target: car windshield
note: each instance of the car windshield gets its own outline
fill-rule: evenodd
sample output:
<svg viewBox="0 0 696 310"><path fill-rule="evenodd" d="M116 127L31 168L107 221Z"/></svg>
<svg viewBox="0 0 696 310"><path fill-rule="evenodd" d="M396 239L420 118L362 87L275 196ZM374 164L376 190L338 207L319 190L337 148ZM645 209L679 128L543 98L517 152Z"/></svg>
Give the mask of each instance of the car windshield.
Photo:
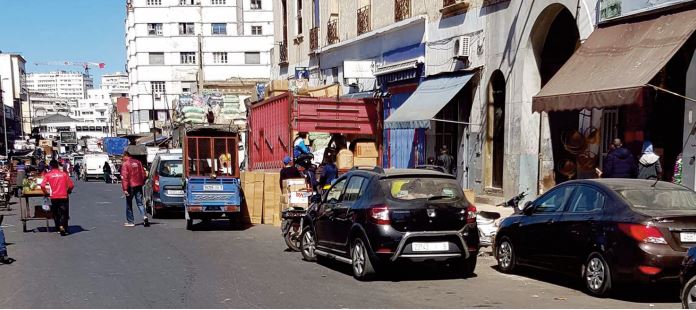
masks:
<svg viewBox="0 0 696 310"><path fill-rule="evenodd" d="M181 177L183 174L183 164L181 160L172 160L166 161L161 162L159 169L158 174L163 177Z"/></svg>
<svg viewBox="0 0 696 310"><path fill-rule="evenodd" d="M433 199L431 200L442 199L463 199L464 195L462 190L456 180L449 179L433 178L413 177L411 178L402 178L388 179L383 182L385 191L389 194L390 198L400 200Z"/></svg>
<svg viewBox="0 0 696 310"><path fill-rule="evenodd" d="M636 211L653 215L660 213L677 213L686 211L691 213L696 212L696 192L684 189L654 189L650 190L642 189L628 189L624 190L619 190L618 193L631 204Z"/></svg>

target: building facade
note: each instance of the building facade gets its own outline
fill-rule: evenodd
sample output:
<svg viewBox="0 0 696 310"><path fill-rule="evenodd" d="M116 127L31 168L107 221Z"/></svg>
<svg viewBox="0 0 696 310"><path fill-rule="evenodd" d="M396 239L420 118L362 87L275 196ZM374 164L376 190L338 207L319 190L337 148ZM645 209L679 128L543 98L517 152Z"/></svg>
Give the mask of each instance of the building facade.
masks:
<svg viewBox="0 0 696 310"><path fill-rule="evenodd" d="M25 66L26 61L21 55L0 53L0 97L4 105L5 125L7 129L7 139L10 150L12 147L12 142L17 139L22 139L24 132L30 132L30 124L26 125L30 120L28 105L28 95ZM0 147L0 151L4 153L4 145ZM0 143L4 144L4 133L2 138ZM0 133L2 133L3 128L0 128Z"/></svg>
<svg viewBox="0 0 696 310"><path fill-rule="evenodd" d="M27 87L30 92L46 94L53 97L64 98L75 102L79 99L85 99L87 96L87 90L93 89L93 78L84 74L79 72L56 71L45 73L31 73L27 75Z"/></svg>
<svg viewBox="0 0 696 310"><path fill-rule="evenodd" d="M124 97L127 96L130 86L128 76L128 74L123 72L116 72L114 73L101 75L101 79L100 88L105 90L111 93L122 93Z"/></svg>
<svg viewBox="0 0 696 310"><path fill-rule="evenodd" d="M205 90L219 90L249 97L257 81L267 81L270 74L270 52L273 46L273 4L270 0L127 0L126 39L132 133L148 133L154 124L167 124L180 95L188 93L201 93Z"/></svg>

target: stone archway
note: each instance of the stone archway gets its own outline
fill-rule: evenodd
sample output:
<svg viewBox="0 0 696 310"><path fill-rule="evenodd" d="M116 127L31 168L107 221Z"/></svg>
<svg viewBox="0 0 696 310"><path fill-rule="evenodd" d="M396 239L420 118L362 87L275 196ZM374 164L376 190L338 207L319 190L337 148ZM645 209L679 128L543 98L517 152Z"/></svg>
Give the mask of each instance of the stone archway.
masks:
<svg viewBox="0 0 696 310"><path fill-rule="evenodd" d="M490 189L502 189L503 185L505 144L505 113L506 91L506 82L502 72L496 69L492 74L488 84L487 91L486 130L485 159L484 163L485 167L485 172L486 187Z"/></svg>

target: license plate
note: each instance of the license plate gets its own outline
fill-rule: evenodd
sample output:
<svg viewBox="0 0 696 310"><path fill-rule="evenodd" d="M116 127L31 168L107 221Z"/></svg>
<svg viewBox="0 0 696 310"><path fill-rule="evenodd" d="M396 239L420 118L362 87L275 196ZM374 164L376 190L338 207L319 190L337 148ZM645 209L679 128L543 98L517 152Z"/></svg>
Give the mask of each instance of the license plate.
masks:
<svg viewBox="0 0 696 310"><path fill-rule="evenodd" d="M222 191L223 189L223 185L215 184L210 184L206 185L203 185L203 190L206 191Z"/></svg>
<svg viewBox="0 0 696 310"><path fill-rule="evenodd" d="M182 190L167 190L167 195L173 195L182 196L184 195L184 191Z"/></svg>
<svg viewBox="0 0 696 310"><path fill-rule="evenodd" d="M696 232L681 232L680 234L680 238L681 242L696 242Z"/></svg>
<svg viewBox="0 0 696 310"><path fill-rule="evenodd" d="M221 207L219 206L208 206L210 207L205 207L205 210L208 211L221 211Z"/></svg>
<svg viewBox="0 0 696 310"><path fill-rule="evenodd" d="M413 242L412 247L413 251L418 252L427 252L448 251L449 249L449 243L447 242Z"/></svg>

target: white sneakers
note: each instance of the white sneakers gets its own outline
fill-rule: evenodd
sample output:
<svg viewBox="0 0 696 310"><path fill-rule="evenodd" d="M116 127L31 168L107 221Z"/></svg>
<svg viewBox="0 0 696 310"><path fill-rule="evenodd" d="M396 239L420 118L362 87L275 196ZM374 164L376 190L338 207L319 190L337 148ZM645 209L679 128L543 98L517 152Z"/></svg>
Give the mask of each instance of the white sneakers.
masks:
<svg viewBox="0 0 696 310"><path fill-rule="evenodd" d="M134 227L137 226L133 223L125 223L124 226L127 227Z"/></svg>

